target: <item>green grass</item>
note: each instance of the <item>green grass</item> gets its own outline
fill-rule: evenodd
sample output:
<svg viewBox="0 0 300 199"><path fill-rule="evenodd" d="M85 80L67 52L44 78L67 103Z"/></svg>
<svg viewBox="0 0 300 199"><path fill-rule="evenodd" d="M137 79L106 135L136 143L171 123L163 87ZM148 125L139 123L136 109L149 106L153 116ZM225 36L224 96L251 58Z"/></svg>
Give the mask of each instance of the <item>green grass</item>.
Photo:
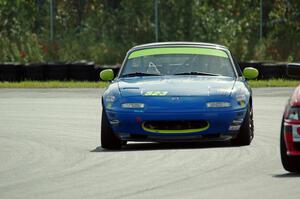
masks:
<svg viewBox="0 0 300 199"><path fill-rule="evenodd" d="M0 88L103 88L109 84L105 82L98 82L76 81L27 81L24 81L20 82L0 82ZM252 88L265 87L296 87L300 82L300 81L296 80L295 80L274 79L270 80L250 80L249 83Z"/></svg>
<svg viewBox="0 0 300 199"><path fill-rule="evenodd" d="M103 88L108 84L105 82L97 82L79 81L24 81L20 82L0 82L0 88Z"/></svg>
<svg viewBox="0 0 300 199"><path fill-rule="evenodd" d="M269 80L251 80L249 81L250 87L254 88L265 87L296 87L300 82L299 80L295 80L277 79L271 79Z"/></svg>

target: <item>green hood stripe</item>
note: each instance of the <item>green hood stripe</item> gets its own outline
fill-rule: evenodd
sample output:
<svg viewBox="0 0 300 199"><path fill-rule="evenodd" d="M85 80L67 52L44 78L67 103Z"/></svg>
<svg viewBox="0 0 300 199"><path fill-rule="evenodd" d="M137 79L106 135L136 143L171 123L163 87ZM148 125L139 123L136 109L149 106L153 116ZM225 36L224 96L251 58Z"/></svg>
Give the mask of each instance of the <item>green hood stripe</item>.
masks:
<svg viewBox="0 0 300 199"><path fill-rule="evenodd" d="M175 47L171 48L156 48L146 49L134 51L129 55L128 59L136 58L139 57L152 55L167 54L191 54L208 55L220 57L228 58L228 56L226 52L221 50L216 49L202 48L186 48Z"/></svg>

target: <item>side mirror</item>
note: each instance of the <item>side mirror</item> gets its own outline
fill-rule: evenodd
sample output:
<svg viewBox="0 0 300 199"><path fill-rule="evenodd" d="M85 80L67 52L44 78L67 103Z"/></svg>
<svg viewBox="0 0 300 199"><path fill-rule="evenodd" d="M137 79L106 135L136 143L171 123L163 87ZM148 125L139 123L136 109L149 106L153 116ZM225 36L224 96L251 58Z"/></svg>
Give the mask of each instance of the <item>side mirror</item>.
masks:
<svg viewBox="0 0 300 199"><path fill-rule="evenodd" d="M114 73L112 69L106 69L100 72L100 76L101 80L106 81L108 81L113 80L114 76Z"/></svg>
<svg viewBox="0 0 300 199"><path fill-rule="evenodd" d="M244 67L243 74L246 79L253 79L257 78L259 74L258 70L252 67L246 67L245 69Z"/></svg>

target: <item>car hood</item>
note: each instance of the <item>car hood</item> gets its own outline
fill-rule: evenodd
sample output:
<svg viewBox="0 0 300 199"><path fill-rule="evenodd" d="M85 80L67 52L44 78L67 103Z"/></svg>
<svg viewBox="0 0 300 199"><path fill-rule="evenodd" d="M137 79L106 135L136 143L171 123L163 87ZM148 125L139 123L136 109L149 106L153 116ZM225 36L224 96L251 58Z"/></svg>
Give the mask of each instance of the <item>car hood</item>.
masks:
<svg viewBox="0 0 300 199"><path fill-rule="evenodd" d="M218 95L229 96L233 88L235 82L235 78L220 76L150 76L144 77L139 77L121 78L117 80L118 87L121 95L125 97L126 96L140 96L144 95L153 96L207 96Z"/></svg>

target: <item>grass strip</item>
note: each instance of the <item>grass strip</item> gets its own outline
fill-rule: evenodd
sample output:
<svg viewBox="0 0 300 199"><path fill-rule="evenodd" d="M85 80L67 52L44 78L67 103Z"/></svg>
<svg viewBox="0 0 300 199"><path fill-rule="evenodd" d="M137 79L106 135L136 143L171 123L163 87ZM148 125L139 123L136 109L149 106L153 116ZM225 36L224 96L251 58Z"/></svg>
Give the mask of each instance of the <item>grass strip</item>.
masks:
<svg viewBox="0 0 300 199"><path fill-rule="evenodd" d="M0 82L0 88L103 88L107 86L109 84L105 82L98 82L78 81L22 81L20 82Z"/></svg>
<svg viewBox="0 0 300 199"><path fill-rule="evenodd" d="M0 82L0 88L103 88L107 86L109 84L106 82L99 82L77 81L22 81L20 82ZM272 79L270 80L251 80L249 81L250 87L254 88L265 87L296 87L300 82L299 80L294 80L276 79Z"/></svg>
<svg viewBox="0 0 300 199"><path fill-rule="evenodd" d="M295 80L277 79L271 79L269 80L250 80L249 83L250 87L254 88L267 87L297 87L300 82L299 80Z"/></svg>

